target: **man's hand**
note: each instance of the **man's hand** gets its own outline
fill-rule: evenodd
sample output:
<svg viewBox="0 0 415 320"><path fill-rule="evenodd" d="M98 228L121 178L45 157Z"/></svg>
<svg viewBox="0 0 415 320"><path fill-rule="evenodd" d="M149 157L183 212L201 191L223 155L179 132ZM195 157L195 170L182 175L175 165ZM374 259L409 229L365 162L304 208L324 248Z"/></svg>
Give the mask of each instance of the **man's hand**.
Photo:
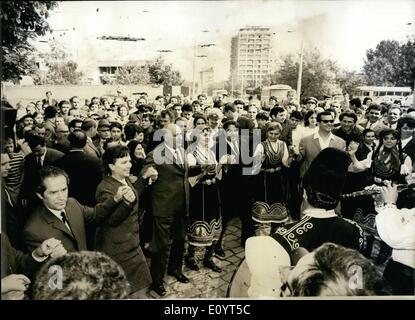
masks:
<svg viewBox="0 0 415 320"><path fill-rule="evenodd" d="M136 198L135 195L135 194L131 188L129 188L129 190L124 194L123 199L129 204L134 202Z"/></svg>
<svg viewBox="0 0 415 320"><path fill-rule="evenodd" d="M384 204L396 204L397 198L398 198L398 194L397 185L395 184L393 184L389 181L384 181L385 186L382 187L381 192L382 197L384 202Z"/></svg>
<svg viewBox="0 0 415 320"><path fill-rule="evenodd" d="M35 249L34 254L39 257L42 258L50 255L54 257L66 254L66 250L62 247L61 241L54 238L50 238L46 240L42 242L42 243L39 247ZM53 255L51 254L56 253Z"/></svg>
<svg viewBox="0 0 415 320"><path fill-rule="evenodd" d="M129 175L128 180L129 178L129 181L133 184L138 180L137 176L133 175Z"/></svg>
<svg viewBox="0 0 415 320"><path fill-rule="evenodd" d="M156 181L158 177L158 173L156 169L153 167L148 167L145 172L144 171L143 178L146 179L151 178L152 181Z"/></svg>
<svg viewBox="0 0 415 320"><path fill-rule="evenodd" d="M234 164L236 163L236 159L235 155L227 155L227 164Z"/></svg>
<svg viewBox="0 0 415 320"><path fill-rule="evenodd" d="M28 288L30 281L25 275L21 274L12 274L1 279L1 289L2 295L5 294L10 299L23 299L24 295L24 293Z"/></svg>
<svg viewBox="0 0 415 320"><path fill-rule="evenodd" d="M355 154L358 149L359 145L359 143L355 142L352 141L349 145L346 150L349 155Z"/></svg>
<svg viewBox="0 0 415 320"><path fill-rule="evenodd" d="M114 201L116 202L120 202L123 198L124 194L127 193L128 190L130 190L130 187L128 186L123 185L118 188L117 192L114 196Z"/></svg>

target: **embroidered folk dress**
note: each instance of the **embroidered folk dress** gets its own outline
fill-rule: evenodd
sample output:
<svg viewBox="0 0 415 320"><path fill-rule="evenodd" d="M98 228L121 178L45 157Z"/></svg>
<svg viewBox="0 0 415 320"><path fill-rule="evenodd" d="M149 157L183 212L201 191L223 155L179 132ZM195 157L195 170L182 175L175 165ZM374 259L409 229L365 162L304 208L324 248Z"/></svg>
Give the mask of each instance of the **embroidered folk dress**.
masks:
<svg viewBox="0 0 415 320"><path fill-rule="evenodd" d="M254 221L261 223L281 223L287 221L288 217L284 199L285 200L282 176L282 170L284 166L288 166L287 162L288 156L288 150L285 142L280 140L271 143L268 139L258 145L254 155L254 167L253 174L255 175L253 180L254 182L253 191L254 203L252 209L252 217Z"/></svg>
<svg viewBox="0 0 415 320"><path fill-rule="evenodd" d="M198 176L189 178L190 187L189 220L189 225L188 240L190 245L199 246L210 246L219 239L222 229L220 202L219 189L218 191L217 180L221 178L221 174L217 175L217 169L218 165L215 158L215 154L210 150L197 145L188 155L189 165L204 164L213 164L206 171Z"/></svg>
<svg viewBox="0 0 415 320"><path fill-rule="evenodd" d="M300 221L288 224L278 228L272 237L281 244L288 253L301 247L306 249L310 252L327 242L331 242L345 247L355 249L362 252L365 249L366 243L362 229L354 222L340 217L335 214L334 210L327 210L315 208L309 209L303 211L304 216Z"/></svg>

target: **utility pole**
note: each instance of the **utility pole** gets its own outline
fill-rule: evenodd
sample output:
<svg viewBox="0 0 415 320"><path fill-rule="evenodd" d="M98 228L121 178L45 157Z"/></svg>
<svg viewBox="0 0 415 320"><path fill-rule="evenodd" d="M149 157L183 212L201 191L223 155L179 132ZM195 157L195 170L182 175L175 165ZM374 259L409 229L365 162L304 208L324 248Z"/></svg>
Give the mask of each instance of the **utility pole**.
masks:
<svg viewBox="0 0 415 320"><path fill-rule="evenodd" d="M191 99L194 100L195 92L195 73L196 69L195 71L196 54L196 40L194 40L194 47L193 64L193 73L192 90L192 94Z"/></svg>
<svg viewBox="0 0 415 320"><path fill-rule="evenodd" d="M301 93L302 75L303 60L303 56L304 44L302 39L301 44L300 58L298 75L297 90L297 96L298 102L297 100L298 105L300 105Z"/></svg>

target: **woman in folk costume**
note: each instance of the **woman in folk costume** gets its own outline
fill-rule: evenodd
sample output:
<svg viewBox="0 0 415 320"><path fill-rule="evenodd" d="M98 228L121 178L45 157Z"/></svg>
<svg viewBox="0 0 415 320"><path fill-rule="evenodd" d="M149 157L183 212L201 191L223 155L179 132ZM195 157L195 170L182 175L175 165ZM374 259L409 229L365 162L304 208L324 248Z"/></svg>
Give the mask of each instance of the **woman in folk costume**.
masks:
<svg viewBox="0 0 415 320"><path fill-rule="evenodd" d="M289 153L286 143L279 139L282 131L282 126L278 123L272 122L267 125L266 132L267 139L257 146L254 155L253 170L254 180L254 186L253 190L254 202L252 209L252 216L253 220L259 223L257 233L271 234L269 228L271 223L282 223L288 220L287 210L284 201L285 200L282 177L282 171L284 167L289 167L292 161L292 157Z"/></svg>
<svg viewBox="0 0 415 320"><path fill-rule="evenodd" d="M221 166L217 163L214 152L211 149L213 142L209 126L199 128L196 142L192 143L187 150L187 156L189 165L206 164L210 165L207 169L197 176L189 178L190 185L189 224L188 238L189 244L188 252L185 258L186 265L191 269L196 271L200 269L198 262L197 251L197 247L206 247L203 263L204 266L216 272L221 272L221 268L217 266L213 259L215 245L220 237L222 228L219 191L216 180L221 178Z"/></svg>
<svg viewBox="0 0 415 320"><path fill-rule="evenodd" d="M405 178L408 177L412 170L412 163L411 158L402 152L400 135L399 131L391 129L387 129L380 132L379 137L379 145L375 151L368 153L366 160L358 161L355 155L355 148L353 145L348 147L348 152L352 161L352 165L359 173L359 170L363 171L370 168L373 182L379 185L383 185L383 181L387 180L396 183L405 183ZM366 196L367 203L362 201L366 198L361 199L363 204L362 208L357 208L353 218L364 230L368 243L367 248L364 254L372 259L375 263L380 264L387 260L390 255L391 251L389 247L379 236L376 227L375 219L377 214L373 201L370 196Z"/></svg>

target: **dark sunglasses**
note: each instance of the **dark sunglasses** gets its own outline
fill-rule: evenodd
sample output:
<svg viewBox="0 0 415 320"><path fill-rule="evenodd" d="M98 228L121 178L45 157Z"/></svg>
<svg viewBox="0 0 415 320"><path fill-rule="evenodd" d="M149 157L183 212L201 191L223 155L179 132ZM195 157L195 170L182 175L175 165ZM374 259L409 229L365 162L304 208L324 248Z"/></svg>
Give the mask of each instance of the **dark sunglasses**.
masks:
<svg viewBox="0 0 415 320"><path fill-rule="evenodd" d="M334 120L321 120L321 122L326 124L329 123L334 123Z"/></svg>

